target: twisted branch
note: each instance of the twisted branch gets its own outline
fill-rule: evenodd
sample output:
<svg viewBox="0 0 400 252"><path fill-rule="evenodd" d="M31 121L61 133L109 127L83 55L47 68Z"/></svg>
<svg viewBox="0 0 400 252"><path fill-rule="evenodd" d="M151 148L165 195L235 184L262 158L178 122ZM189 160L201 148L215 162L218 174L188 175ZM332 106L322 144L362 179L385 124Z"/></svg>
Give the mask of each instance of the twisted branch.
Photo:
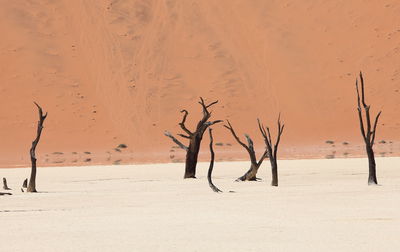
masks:
<svg viewBox="0 0 400 252"><path fill-rule="evenodd" d="M214 160L215 156L213 149L213 142L212 129L210 128L209 127L210 144L210 148L211 158L207 177L210 188L215 192L220 193L218 192L223 192L213 184L212 179L212 173L214 164Z"/></svg>

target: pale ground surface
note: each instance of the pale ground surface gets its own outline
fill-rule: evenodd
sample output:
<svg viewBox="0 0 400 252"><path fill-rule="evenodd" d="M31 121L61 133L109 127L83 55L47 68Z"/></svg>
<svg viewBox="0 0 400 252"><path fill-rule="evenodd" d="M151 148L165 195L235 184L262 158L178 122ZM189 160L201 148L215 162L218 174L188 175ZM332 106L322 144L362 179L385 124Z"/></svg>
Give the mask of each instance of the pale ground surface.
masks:
<svg viewBox="0 0 400 252"><path fill-rule="evenodd" d="M194 129L201 115L198 97L203 96L207 101L220 100L213 108L213 119L229 119L239 135L246 133L252 136L256 146L264 145L257 126L257 117L275 130L277 116L280 111L287 126L282 141L281 157L303 159L309 156L322 158L327 155L355 157L363 152L356 109L355 88L356 75L362 69L366 82L366 95L373 115L383 109L378 129L377 141L386 140L386 147L380 151L387 156L400 155L400 122L398 117L400 110L400 14L400 0L305 1L279 0L82 0L43 0L21 1L0 0L0 130L3 134L0 143L0 167L27 166L29 162L28 149L36 131L37 111L32 102L37 101L49 113L38 152L39 159L46 165L82 165L148 162L156 163L176 161L182 157L165 154L173 144L163 134L164 130L179 133L180 110L186 109L190 112L187 122L189 129ZM224 143L218 156L226 159L248 158L226 129L220 126L215 128L216 142ZM129 146L122 153L112 150L121 142ZM335 146L325 144L326 139L335 141Z"/></svg>
<svg viewBox="0 0 400 252"><path fill-rule="evenodd" d="M266 163L261 169L260 176L264 181L236 183L232 181L248 168L248 162L216 163L214 183L224 191L233 190L237 192L217 194L211 191L204 175L209 164L200 163L198 180L182 180L183 164L81 167L61 168L40 168L38 175L38 189L44 193L24 194L18 188L28 173L28 169L0 169L0 177L7 176L14 195L0 197L0 251L298 251L400 251L399 233L400 229L400 158L377 159L380 186L366 186L367 159L304 160L280 162L280 185L277 189L269 186L270 174Z"/></svg>

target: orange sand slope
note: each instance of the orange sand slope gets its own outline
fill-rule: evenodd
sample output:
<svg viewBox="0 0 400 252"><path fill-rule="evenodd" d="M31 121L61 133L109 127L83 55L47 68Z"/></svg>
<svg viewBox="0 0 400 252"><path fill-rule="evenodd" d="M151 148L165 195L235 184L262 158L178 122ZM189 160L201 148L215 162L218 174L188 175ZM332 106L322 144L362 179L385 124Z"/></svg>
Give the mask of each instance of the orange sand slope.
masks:
<svg viewBox="0 0 400 252"><path fill-rule="evenodd" d="M220 101L214 108L214 119L229 119L238 133L249 132L261 150L262 140L256 124L256 117L275 127L276 116L281 112L287 127L282 140L282 156L286 158L316 156L329 157L359 155L361 141L355 107L355 78L359 70L364 70L367 88L367 101L372 104L372 112L383 111L377 134L378 141L386 140L386 144L376 144L380 155L395 155L399 153L400 127L399 109L400 39L400 4L396 1L333 1L195 0L179 1L175 0L155 1L134 0L106 1L93 0L59 1L37 0L33 1L1 1L0 16L0 108L0 166L29 165L28 151L35 134L37 112L32 101L37 101L49 114L38 150L40 165L63 164L180 161L184 152L170 148L174 144L162 134L167 129L177 133L181 108L189 109L188 125L194 127L201 112L197 101L199 96ZM215 139L219 142L217 158L231 159L246 158L245 154L224 128L215 126ZM114 150L120 143L126 144L129 148ZM325 140L332 140L335 144L326 144ZM208 157L208 153L204 151L202 158Z"/></svg>

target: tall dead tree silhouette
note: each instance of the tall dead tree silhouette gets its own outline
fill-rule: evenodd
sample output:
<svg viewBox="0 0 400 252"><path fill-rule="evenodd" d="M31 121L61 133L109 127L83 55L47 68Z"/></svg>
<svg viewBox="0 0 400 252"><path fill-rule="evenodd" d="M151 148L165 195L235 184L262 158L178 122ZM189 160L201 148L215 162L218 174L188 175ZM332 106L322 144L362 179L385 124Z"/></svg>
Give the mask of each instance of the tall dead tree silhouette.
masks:
<svg viewBox="0 0 400 252"><path fill-rule="evenodd" d="M381 114L381 111L376 115L374 123L371 128L370 109L370 105L367 105L365 101L364 82L362 72L360 72L359 76L361 84L361 99L360 96L360 92L358 84L358 79L356 79L357 101L358 109L357 107L358 113L361 133L365 143L369 164L369 168L368 185L374 185L378 184L376 174L376 166L373 148L374 142L375 142L376 130L379 118ZM364 121L362 113L364 109L366 125L364 125Z"/></svg>
<svg viewBox="0 0 400 252"><path fill-rule="evenodd" d="M272 143L272 139L269 127L264 127L261 123L259 119L257 119L259 127L260 130L264 138L264 142L265 142L268 153L269 160L270 160L272 175L272 180L271 185L274 186L278 186L278 174L277 155L278 149L282 133L283 133L284 127L286 125L282 124L281 123L279 114L277 125L278 123L278 132L275 144Z"/></svg>
<svg viewBox="0 0 400 252"><path fill-rule="evenodd" d="M178 134L178 136L182 137L189 140L189 146L187 146L182 143L169 132L166 130L164 134L168 137L171 138L173 142L186 151L186 155L185 170L184 178L195 178L198 155L200 150L200 146L202 139L204 133L208 127L212 125L217 123L222 122L222 120L208 121L210 119L211 115L209 108L219 102L215 101L208 104L206 104L204 100L201 96L199 103L202 107L203 113L203 117L198 123L194 132L190 131L185 125L186 120L188 115L189 114L187 110L182 110L183 116L182 120L179 124L180 128L187 134Z"/></svg>
<svg viewBox="0 0 400 252"><path fill-rule="evenodd" d="M44 115L42 109L35 101L34 103L38 109L39 115L39 119L37 127L37 135L35 139L32 143L32 146L30 150L31 161L31 165L32 164L30 177L27 189L27 192L37 192L36 187L36 171L37 173L36 161L37 161L35 153L36 147L39 142L41 135L43 127L44 120L45 120L47 116L47 111Z"/></svg>
<svg viewBox="0 0 400 252"><path fill-rule="evenodd" d="M253 181L257 180L257 177L256 177L258 170L261 165L263 161L268 155L268 150L266 149L258 161L257 160L254 148L254 145L252 140L249 135L245 134L245 136L247 140L247 145L240 140L240 139L235 132L230 122L227 119L227 125L223 126L228 129L239 144L245 148L249 155L251 163L250 168L243 176L239 177L236 181Z"/></svg>

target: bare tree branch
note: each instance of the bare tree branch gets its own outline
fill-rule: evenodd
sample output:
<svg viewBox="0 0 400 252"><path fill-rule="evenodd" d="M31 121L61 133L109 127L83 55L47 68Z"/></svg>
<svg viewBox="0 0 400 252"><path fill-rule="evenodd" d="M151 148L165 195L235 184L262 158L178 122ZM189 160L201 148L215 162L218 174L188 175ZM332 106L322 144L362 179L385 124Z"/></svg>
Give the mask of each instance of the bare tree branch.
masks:
<svg viewBox="0 0 400 252"><path fill-rule="evenodd" d="M185 114L184 115L181 122L179 124L182 129L183 130L190 136L194 135L193 134L190 130L189 131L185 125L186 119L188 115L188 111L187 110L183 110L180 112Z"/></svg>
<svg viewBox="0 0 400 252"><path fill-rule="evenodd" d="M258 124L259 128L259 129L261 133L264 138L264 141L266 145L266 150L268 154L270 151L272 156L272 151L271 144L269 138L270 140L270 134L269 132L267 133L266 129L262 123L261 123L259 119L257 119Z"/></svg>
<svg viewBox="0 0 400 252"><path fill-rule="evenodd" d="M212 106L218 103L218 100L215 101L210 103L211 104L206 105L204 100L201 96L200 99L199 104L201 104L203 108L203 110L207 111L208 113L208 110L207 109Z"/></svg>
<svg viewBox="0 0 400 252"><path fill-rule="evenodd" d="M356 84L357 98L357 102L358 108L362 109L361 108L360 97L358 83L358 79L356 79Z"/></svg>
<svg viewBox="0 0 400 252"><path fill-rule="evenodd" d="M373 146L375 141L376 130L378 121L381 114L381 110L377 115L375 119L375 120L372 133L372 138L370 144L371 142L371 146Z"/></svg>
<svg viewBox="0 0 400 252"><path fill-rule="evenodd" d="M357 103L358 107L357 107L359 119L360 125L360 129L365 142L367 141L367 137L365 131L363 119L362 115L362 111L360 101L360 97L358 83L358 79L356 79L356 83L357 99Z"/></svg>
<svg viewBox="0 0 400 252"><path fill-rule="evenodd" d="M371 134L371 127L370 112L370 106L365 106L367 107L364 107L366 119L367 129L367 139L370 140Z"/></svg>
<svg viewBox="0 0 400 252"><path fill-rule="evenodd" d="M220 193L218 192L223 192L213 184L212 179L212 174L214 163L214 159L215 155L213 149L213 142L212 129L210 128L209 127L210 144L210 148L211 158L207 177L210 188L215 192Z"/></svg>
<svg viewBox="0 0 400 252"><path fill-rule="evenodd" d="M365 95L364 86L364 82L361 70L359 74L360 75L361 87L362 99L362 103L364 107L368 107L367 106L365 102Z"/></svg>
<svg viewBox="0 0 400 252"><path fill-rule="evenodd" d="M218 103L218 100L217 100L213 102L212 102L208 105L206 105L206 108L208 108L212 106L213 105Z"/></svg>
<svg viewBox="0 0 400 252"><path fill-rule="evenodd" d="M258 166L261 166L262 162L263 164L264 159L268 157L269 156L268 151L268 149L266 149L263 154L260 158L258 162L257 163Z"/></svg>
<svg viewBox="0 0 400 252"><path fill-rule="evenodd" d="M177 135L182 137L185 138L189 139L192 137L188 136L187 136L183 134L177 134Z"/></svg>
<svg viewBox="0 0 400 252"><path fill-rule="evenodd" d="M366 134L365 133L364 124L362 114L361 108L356 109L358 110L358 113L360 125L360 130L363 137L364 141L368 141L367 138Z"/></svg>
<svg viewBox="0 0 400 252"><path fill-rule="evenodd" d="M272 146L272 137L271 136L269 127L266 127L267 131L268 137L267 139L269 144L268 144L271 148Z"/></svg>
<svg viewBox="0 0 400 252"><path fill-rule="evenodd" d="M285 124L281 125L280 115L279 113L278 122L278 133L276 141L274 148L274 157L276 160L278 148L280 142L281 136L283 132Z"/></svg>
<svg viewBox="0 0 400 252"><path fill-rule="evenodd" d="M234 137L237 142L242 146L250 153L251 151L249 147L241 141L239 137L236 134L230 122L228 121L230 120L226 120L226 121L228 125L224 125L224 127L228 129Z"/></svg>
<svg viewBox="0 0 400 252"><path fill-rule="evenodd" d="M211 122L205 123L209 126L211 126L218 123L223 122L223 120L216 120Z"/></svg>
<svg viewBox="0 0 400 252"><path fill-rule="evenodd" d="M203 98L201 96L200 98L199 105L200 103L203 109L203 118L199 121L197 126L197 130L201 130L201 128L204 132L207 128L208 127L203 128L203 126L211 116L211 112L208 111L208 108L213 105L219 102L217 101L215 101L211 103L208 105L206 105Z"/></svg>
<svg viewBox="0 0 400 252"><path fill-rule="evenodd" d="M249 149L253 152L255 152L254 149L254 145L253 141L248 134L244 134L248 144Z"/></svg>
<svg viewBox="0 0 400 252"><path fill-rule="evenodd" d="M188 147L183 144L170 133L171 132L165 131L164 134L165 136L170 137L173 141L175 143L181 148L187 151L188 149Z"/></svg>

